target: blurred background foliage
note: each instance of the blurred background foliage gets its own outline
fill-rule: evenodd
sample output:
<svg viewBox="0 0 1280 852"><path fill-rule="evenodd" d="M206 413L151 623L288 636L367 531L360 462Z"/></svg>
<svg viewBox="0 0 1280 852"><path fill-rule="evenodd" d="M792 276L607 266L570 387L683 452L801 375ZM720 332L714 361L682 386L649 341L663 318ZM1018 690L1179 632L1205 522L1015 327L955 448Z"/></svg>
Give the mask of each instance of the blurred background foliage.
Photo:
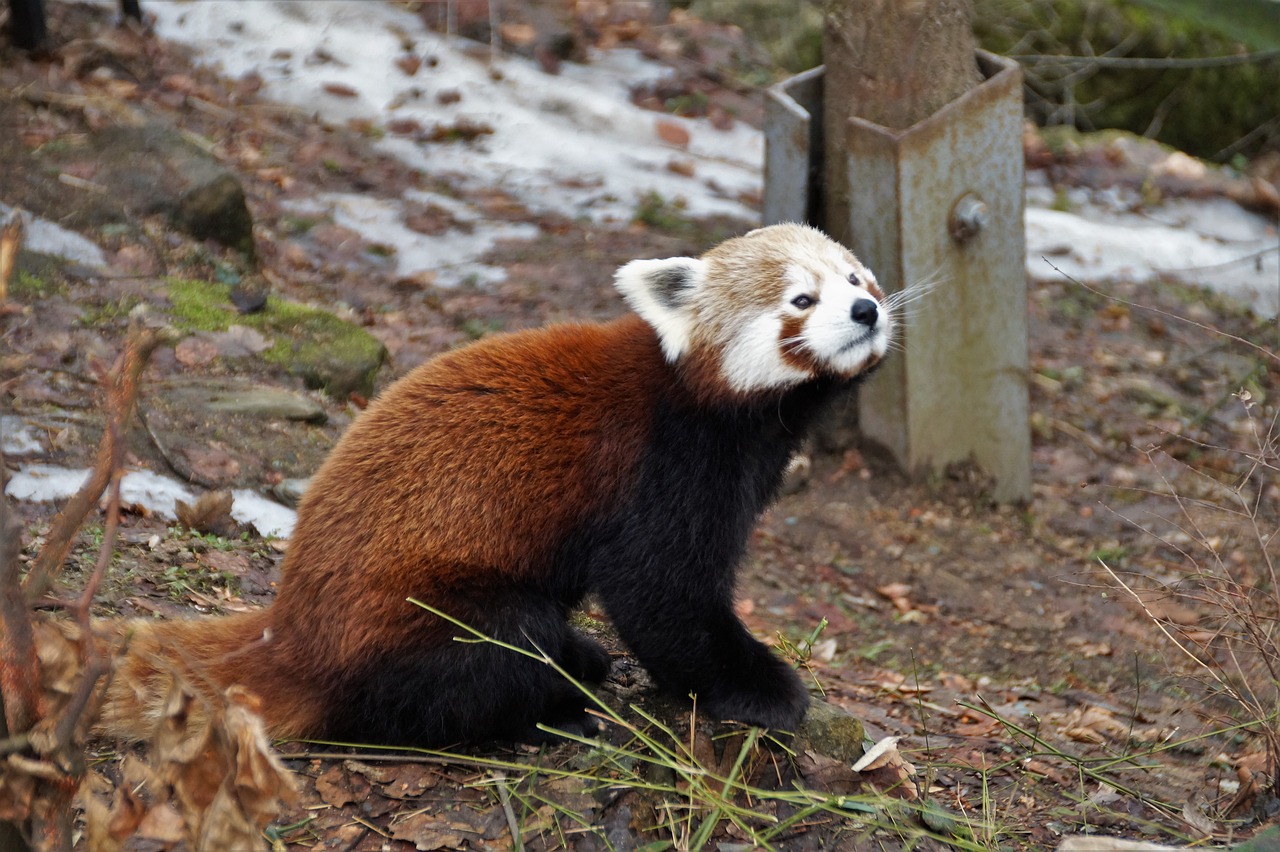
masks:
<svg viewBox="0 0 1280 852"><path fill-rule="evenodd" d="M1019 59L1025 69L1028 114L1042 125L1072 125L1082 130L1119 128L1148 136L1198 156L1222 161L1267 150L1280 150L1280 0L974 0L974 28L981 47ZM793 73L820 64L825 0L683 0L676 2L701 18L739 25L769 52L777 66ZM1146 68L1131 62L1136 58L1159 60ZM1205 67L1193 61L1226 57Z"/></svg>

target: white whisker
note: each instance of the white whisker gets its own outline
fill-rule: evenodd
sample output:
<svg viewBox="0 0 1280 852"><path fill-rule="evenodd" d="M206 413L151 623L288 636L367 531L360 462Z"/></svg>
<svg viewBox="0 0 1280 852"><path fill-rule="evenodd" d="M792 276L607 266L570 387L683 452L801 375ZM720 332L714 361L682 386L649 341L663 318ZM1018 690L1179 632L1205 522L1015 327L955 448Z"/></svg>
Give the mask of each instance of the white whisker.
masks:
<svg viewBox="0 0 1280 852"><path fill-rule="evenodd" d="M939 270L899 290L889 294L883 299L881 304L891 316L908 324L917 317L921 308L919 303L948 279ZM900 351L900 346L890 347Z"/></svg>
<svg viewBox="0 0 1280 852"><path fill-rule="evenodd" d="M803 347L805 341L803 336L798 335L788 338L784 338L779 341L780 347L785 351L792 349Z"/></svg>

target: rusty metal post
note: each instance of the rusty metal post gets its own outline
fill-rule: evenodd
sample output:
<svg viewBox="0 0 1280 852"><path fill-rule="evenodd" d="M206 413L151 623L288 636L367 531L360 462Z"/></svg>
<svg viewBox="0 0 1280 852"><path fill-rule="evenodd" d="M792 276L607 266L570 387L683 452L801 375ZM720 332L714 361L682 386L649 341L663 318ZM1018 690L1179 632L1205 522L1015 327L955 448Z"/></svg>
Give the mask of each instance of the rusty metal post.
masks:
<svg viewBox="0 0 1280 852"><path fill-rule="evenodd" d="M915 304L903 336L904 346L859 393L859 424L863 434L888 448L909 473L937 472L952 462L972 460L995 478L994 498L1007 502L1031 497L1026 307L1021 73L1015 63L979 51L983 82L909 129L897 130L850 117L845 138L825 142L844 147L848 158L849 222L827 224L827 232L845 235L847 244L873 270L888 293L927 281L935 282L929 295ZM811 144L802 152L800 143L812 134L821 98L821 68L771 88L767 130L765 222L817 218L814 200L823 182Z"/></svg>
<svg viewBox="0 0 1280 852"><path fill-rule="evenodd" d="M763 202L763 220L765 225L785 222L806 222L824 230L825 202L821 191L823 184L821 177L825 154L822 113L824 68L820 66L792 77L769 90L766 97L764 126L766 179Z"/></svg>

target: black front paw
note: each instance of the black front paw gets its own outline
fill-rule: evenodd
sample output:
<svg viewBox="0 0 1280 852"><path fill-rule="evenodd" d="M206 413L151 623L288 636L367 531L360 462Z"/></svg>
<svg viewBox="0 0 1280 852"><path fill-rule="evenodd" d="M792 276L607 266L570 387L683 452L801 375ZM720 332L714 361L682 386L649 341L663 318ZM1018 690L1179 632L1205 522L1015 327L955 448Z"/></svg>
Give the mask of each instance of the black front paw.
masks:
<svg viewBox="0 0 1280 852"><path fill-rule="evenodd" d="M795 732L803 721L809 702L809 697L802 681L793 669L762 646L765 655L723 688L713 690L700 697L703 709L718 719L737 721L781 731Z"/></svg>

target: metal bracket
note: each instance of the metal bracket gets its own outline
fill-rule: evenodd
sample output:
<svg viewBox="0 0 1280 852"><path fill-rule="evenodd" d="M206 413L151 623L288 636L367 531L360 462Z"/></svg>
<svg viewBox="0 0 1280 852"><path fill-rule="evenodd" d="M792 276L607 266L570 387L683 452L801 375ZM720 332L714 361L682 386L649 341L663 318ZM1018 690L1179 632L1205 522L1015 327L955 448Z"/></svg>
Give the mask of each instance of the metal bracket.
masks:
<svg viewBox="0 0 1280 852"><path fill-rule="evenodd" d="M880 374L861 388L858 420L863 434L888 448L908 472L940 471L953 462L972 460L995 478L994 498L1003 501L1027 500L1031 491L1025 265L1021 71L1014 62L980 51L977 62L986 80L928 118L902 131L852 117L844 140L825 140L848 151L850 222L826 224L825 230L846 243L875 273L886 292L932 283L931 292L914 304L903 335L904 351L888 359ZM814 135L821 136L822 68L815 69L778 84L767 93L764 222L808 221L821 225L822 153Z"/></svg>

